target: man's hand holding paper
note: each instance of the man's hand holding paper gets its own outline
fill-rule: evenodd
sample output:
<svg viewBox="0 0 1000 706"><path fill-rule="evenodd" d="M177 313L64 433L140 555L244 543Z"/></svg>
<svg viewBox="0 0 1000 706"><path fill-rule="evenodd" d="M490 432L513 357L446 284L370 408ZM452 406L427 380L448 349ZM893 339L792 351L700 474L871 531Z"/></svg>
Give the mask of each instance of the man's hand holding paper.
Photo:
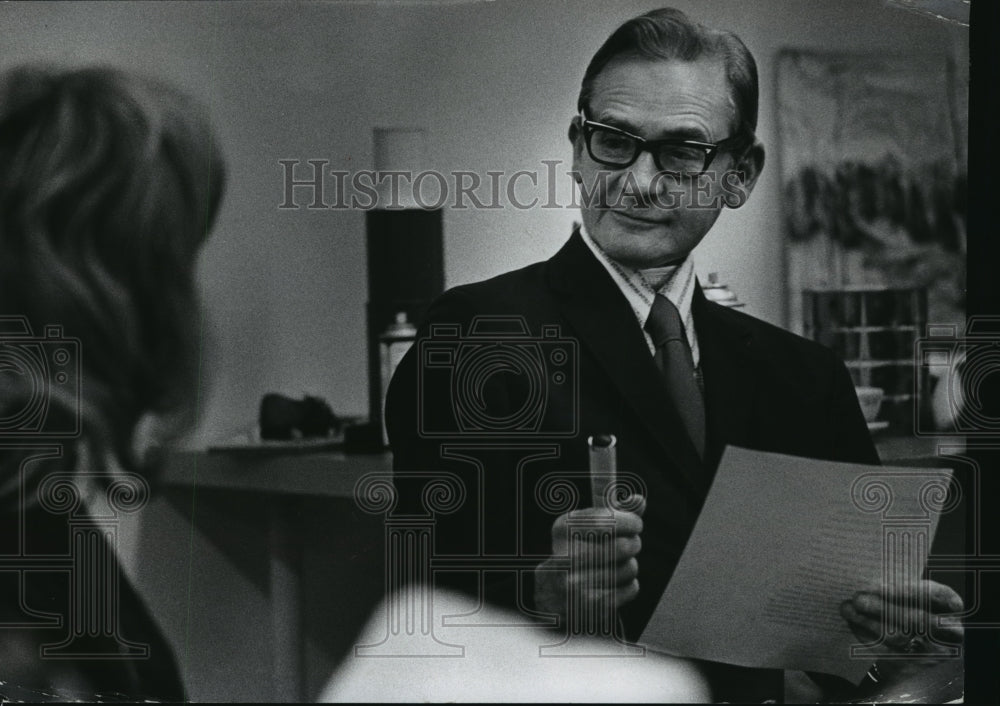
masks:
<svg viewBox="0 0 1000 706"><path fill-rule="evenodd" d="M961 644L964 635L962 625L953 617L964 610L963 600L952 588L938 582L924 579L905 588L892 592L881 589L861 591L841 605L841 613L860 643L876 643L885 638L880 650L895 657L890 659L881 659L877 662L880 679L889 682L906 679L926 667L949 657L950 647Z"/></svg>
<svg viewBox="0 0 1000 706"><path fill-rule="evenodd" d="M874 662L886 680L902 679L928 663L961 655L955 644L963 635L958 625L938 624L942 615L962 611L961 598L942 584L922 579L927 553L936 528L950 476L949 470L892 468L828 462L730 447L722 460L711 491L683 555L641 640L651 648L676 655L746 666L833 674L858 685Z"/></svg>

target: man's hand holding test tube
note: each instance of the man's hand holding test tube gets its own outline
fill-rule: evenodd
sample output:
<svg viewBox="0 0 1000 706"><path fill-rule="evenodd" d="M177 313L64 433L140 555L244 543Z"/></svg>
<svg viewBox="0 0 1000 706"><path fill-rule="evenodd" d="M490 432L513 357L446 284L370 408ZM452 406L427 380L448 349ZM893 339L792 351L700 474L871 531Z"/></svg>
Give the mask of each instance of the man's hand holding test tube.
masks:
<svg viewBox="0 0 1000 706"><path fill-rule="evenodd" d="M606 491L617 479L615 440L613 435L598 435L589 438L592 506L562 514L552 525L552 553L535 571L535 605L538 610L554 613L566 618L569 592L580 592L584 606L607 603L609 591L614 593L614 608L619 608L633 600L639 592L639 565L637 557L641 548L642 516L647 502L640 496L632 497L628 503L635 511L618 510ZM570 524L588 519L601 520L613 526L612 552L601 542L591 541L589 534L575 533L571 539L569 530ZM602 580L610 575L611 581Z"/></svg>

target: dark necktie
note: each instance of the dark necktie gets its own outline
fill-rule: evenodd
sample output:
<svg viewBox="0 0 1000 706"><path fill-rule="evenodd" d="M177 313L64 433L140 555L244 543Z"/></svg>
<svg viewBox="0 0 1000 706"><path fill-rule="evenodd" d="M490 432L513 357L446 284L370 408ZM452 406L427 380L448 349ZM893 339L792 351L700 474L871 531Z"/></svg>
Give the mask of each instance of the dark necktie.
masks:
<svg viewBox="0 0 1000 706"><path fill-rule="evenodd" d="M705 419L704 402L698 381L692 355L678 310L670 300L658 293L645 326L651 337L656 348L654 359L661 372L669 394L700 457L704 458L705 444Z"/></svg>

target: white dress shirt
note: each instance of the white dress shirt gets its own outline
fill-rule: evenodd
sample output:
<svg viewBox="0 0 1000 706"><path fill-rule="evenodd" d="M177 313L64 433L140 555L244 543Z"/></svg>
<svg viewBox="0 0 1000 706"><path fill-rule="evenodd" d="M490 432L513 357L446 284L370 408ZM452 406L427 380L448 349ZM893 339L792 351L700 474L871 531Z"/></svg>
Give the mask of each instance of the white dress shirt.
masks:
<svg viewBox="0 0 1000 706"><path fill-rule="evenodd" d="M679 265L638 270L626 266L610 258L589 235L581 223L579 230L584 241L607 271L628 301L644 334L651 355L655 355L655 346L651 337L644 327L651 310L656 294L661 294L671 301L677 308L684 326L685 334L691 350L694 366L699 366L700 357L698 344L691 311L691 306L696 282L693 259L690 254Z"/></svg>

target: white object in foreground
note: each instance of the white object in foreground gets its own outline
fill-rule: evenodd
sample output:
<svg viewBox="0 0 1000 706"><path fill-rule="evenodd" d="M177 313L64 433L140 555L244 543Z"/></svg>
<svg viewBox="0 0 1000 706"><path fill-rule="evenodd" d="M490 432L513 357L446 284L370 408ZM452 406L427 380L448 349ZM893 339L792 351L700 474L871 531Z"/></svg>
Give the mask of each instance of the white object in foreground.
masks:
<svg viewBox="0 0 1000 706"><path fill-rule="evenodd" d="M494 607L482 607L465 595L439 589L434 592L435 638L441 643L460 647L454 656L358 656L353 649L332 676L318 699L323 702L670 702L710 702L707 682L691 662L648 652L643 656L540 657L540 647L560 642L565 636L543 627L524 626L525 617ZM386 601L381 603L354 644L374 645L386 640ZM477 626L447 626L449 616L462 616ZM595 653L607 649L602 646L595 649Z"/></svg>

